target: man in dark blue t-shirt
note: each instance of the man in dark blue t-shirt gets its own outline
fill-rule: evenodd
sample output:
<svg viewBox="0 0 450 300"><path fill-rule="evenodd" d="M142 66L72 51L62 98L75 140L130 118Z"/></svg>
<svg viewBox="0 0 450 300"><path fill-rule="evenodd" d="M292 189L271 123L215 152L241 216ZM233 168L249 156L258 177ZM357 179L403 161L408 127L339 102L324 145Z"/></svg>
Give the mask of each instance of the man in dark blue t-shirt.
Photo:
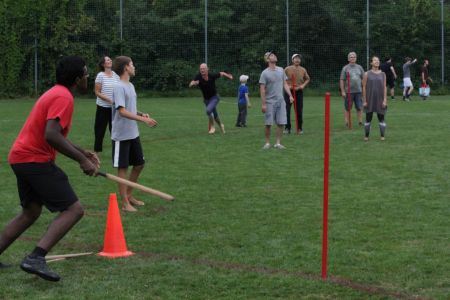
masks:
<svg viewBox="0 0 450 300"><path fill-rule="evenodd" d="M215 80L223 76L224 76L231 80L234 79L232 75L225 72L213 73L210 74L207 64L202 63L199 68L199 72L190 83L188 87L198 86L201 90L203 95L204 101L206 108L206 113L209 119L209 133L212 134L215 132L214 121L215 120L222 132L225 133L225 129L223 124L220 119L216 108L218 104L220 99L217 93L215 84Z"/></svg>

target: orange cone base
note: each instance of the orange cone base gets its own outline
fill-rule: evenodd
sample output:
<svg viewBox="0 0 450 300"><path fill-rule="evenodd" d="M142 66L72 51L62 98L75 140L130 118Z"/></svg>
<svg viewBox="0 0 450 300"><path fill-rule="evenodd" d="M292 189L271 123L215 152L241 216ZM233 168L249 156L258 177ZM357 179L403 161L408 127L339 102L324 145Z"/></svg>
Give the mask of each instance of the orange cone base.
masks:
<svg viewBox="0 0 450 300"><path fill-rule="evenodd" d="M127 257L136 254L130 251L125 251L123 252L113 252L115 253L101 252L97 254L97 255L105 257L115 258L122 257Z"/></svg>

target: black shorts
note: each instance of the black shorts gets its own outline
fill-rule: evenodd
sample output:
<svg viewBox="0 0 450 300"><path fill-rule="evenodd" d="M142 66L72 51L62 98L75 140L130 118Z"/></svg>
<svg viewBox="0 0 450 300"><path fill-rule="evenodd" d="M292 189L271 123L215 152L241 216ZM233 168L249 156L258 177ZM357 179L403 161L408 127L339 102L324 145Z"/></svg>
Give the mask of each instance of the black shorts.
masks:
<svg viewBox="0 0 450 300"><path fill-rule="evenodd" d="M60 211L64 211L74 203L79 201L69 182L67 176L60 168L56 166L54 162L48 162L46 163L24 163L12 164L11 167L16 175L18 191L21 204L22 207L26 207L29 203L34 202L44 206L52 212Z"/></svg>
<svg viewBox="0 0 450 300"><path fill-rule="evenodd" d="M118 168L128 168L129 165L136 166L144 165L145 163L143 152L139 136L136 138L131 140L117 141L112 141L112 151L113 167Z"/></svg>
<svg viewBox="0 0 450 300"><path fill-rule="evenodd" d="M392 77L387 77L386 80L386 86L392 89L393 88L395 87L395 79Z"/></svg>

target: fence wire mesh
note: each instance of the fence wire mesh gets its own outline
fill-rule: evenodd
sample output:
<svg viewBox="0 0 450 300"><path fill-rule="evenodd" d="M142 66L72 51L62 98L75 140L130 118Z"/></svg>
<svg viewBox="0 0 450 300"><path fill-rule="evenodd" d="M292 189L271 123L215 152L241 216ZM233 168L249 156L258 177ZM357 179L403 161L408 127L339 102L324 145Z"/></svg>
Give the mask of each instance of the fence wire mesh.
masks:
<svg viewBox="0 0 450 300"><path fill-rule="evenodd" d="M68 0L60 1L40 0L39 5L33 0L5 0L0 6L0 20L3 25L0 31L0 58L3 71L0 75L1 95L8 96L38 93L49 87L54 81L55 62L61 55L78 54L86 59L91 74L95 75L97 61L105 54L111 56L126 55L132 58L137 68L137 74L133 81L139 89L167 92L183 91L197 70L199 64L206 61L214 71L229 71L236 76L243 74L250 74L250 84L255 87L264 64L262 57L267 50L278 51L279 65L283 67L290 63L292 53L299 53L303 55L302 65L306 67L312 79L310 87L320 89L337 89L339 73L343 65L347 63L347 53L354 50L358 55L358 62L367 70L369 57L375 54L382 59L390 55L401 78L401 66L406 55L422 61L427 57L430 61L430 73L436 84L446 84L450 70L450 64L446 63L450 55L450 47L446 47L450 39L450 4L443 0L351 0L246 0L242 1L222 0ZM225 82L221 92L234 95L235 83ZM419 63L413 76L418 83Z"/></svg>

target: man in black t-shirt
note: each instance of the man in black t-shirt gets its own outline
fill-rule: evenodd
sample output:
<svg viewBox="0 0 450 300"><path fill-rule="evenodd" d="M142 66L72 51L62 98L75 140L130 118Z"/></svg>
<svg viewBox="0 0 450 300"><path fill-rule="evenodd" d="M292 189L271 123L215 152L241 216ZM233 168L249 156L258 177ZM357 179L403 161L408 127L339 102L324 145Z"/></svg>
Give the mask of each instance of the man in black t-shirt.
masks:
<svg viewBox="0 0 450 300"><path fill-rule="evenodd" d="M234 79L232 75L225 72L213 73L210 74L207 64L202 63L199 68L199 72L190 83L188 87L198 86L202 92L206 109L206 113L209 119L209 133L212 134L215 132L214 120L215 120L222 132L225 133L225 129L223 124L220 119L216 108L220 100L219 96L218 96L215 84L215 80L223 76L224 76L231 80Z"/></svg>
<svg viewBox="0 0 450 300"><path fill-rule="evenodd" d="M397 79L397 75L394 68L391 57L387 57L384 62L380 67L381 71L385 73L386 75L386 85L390 90L391 100L395 100L395 93L394 89L395 85L395 80Z"/></svg>
<svg viewBox="0 0 450 300"><path fill-rule="evenodd" d="M429 60L428 59L424 59L424 63L423 64L420 68L421 84L421 88L429 88L429 82L430 84L433 80L429 76L428 68L429 64ZM423 100L426 100L428 96L427 94L422 94L421 96Z"/></svg>

